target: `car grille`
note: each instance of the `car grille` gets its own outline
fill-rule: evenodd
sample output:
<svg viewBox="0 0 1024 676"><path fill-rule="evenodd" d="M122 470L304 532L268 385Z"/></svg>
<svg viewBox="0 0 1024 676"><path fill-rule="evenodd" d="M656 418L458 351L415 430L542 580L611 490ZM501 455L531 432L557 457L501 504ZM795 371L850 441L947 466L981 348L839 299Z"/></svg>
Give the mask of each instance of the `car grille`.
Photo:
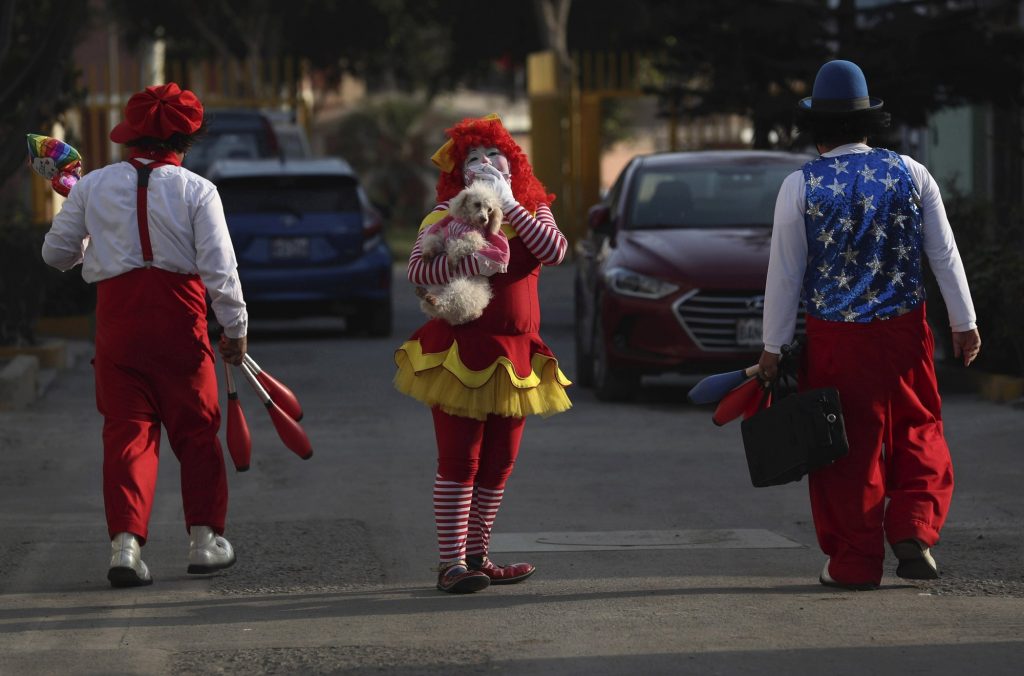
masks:
<svg viewBox="0 0 1024 676"><path fill-rule="evenodd" d="M680 298L674 305L675 314L684 329L697 346L703 350L727 352L742 351L756 351L759 347L739 344L737 340L737 320L762 318L764 295L757 291L729 291L721 292L694 290ZM798 311L796 334L803 335L805 326L804 309L802 303Z"/></svg>

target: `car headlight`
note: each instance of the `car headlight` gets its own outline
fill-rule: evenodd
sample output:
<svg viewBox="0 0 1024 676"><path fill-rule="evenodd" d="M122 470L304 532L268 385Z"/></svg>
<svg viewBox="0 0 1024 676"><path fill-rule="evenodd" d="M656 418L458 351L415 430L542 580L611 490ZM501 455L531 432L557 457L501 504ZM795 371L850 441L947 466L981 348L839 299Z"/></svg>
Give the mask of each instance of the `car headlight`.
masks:
<svg viewBox="0 0 1024 676"><path fill-rule="evenodd" d="M608 270L605 274L605 280L608 288L617 293L629 296L651 299L660 299L678 290L679 286L653 277L641 274L625 268L617 267Z"/></svg>

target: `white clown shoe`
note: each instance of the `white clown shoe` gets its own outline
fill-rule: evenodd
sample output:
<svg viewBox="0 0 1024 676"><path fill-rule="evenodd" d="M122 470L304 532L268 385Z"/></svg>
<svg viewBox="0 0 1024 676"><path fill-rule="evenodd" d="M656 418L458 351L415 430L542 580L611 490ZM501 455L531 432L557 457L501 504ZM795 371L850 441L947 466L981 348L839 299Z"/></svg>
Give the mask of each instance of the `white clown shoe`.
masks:
<svg viewBox="0 0 1024 676"><path fill-rule="evenodd" d="M192 526L190 530L190 547L187 572L191 574L208 574L232 566L236 561L232 546L225 538L215 535L213 529L207 526Z"/></svg>
<svg viewBox="0 0 1024 676"><path fill-rule="evenodd" d="M107 577L113 587L125 587L142 586L152 584L153 580L148 568L141 558L141 548L135 535L125 532L115 535L111 542L112 554Z"/></svg>

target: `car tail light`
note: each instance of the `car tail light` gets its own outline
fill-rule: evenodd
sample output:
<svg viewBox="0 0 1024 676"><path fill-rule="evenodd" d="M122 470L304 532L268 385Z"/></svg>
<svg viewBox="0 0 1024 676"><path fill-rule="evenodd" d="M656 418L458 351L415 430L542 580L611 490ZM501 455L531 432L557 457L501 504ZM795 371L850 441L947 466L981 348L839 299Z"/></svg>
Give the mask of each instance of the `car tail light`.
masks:
<svg viewBox="0 0 1024 676"><path fill-rule="evenodd" d="M363 212L363 250L367 251L377 246L380 242L383 228L383 223L380 214L372 208L364 207Z"/></svg>
<svg viewBox="0 0 1024 676"><path fill-rule="evenodd" d="M268 150L271 157L283 156L277 137L277 135L269 119L265 117L263 117L262 121L266 134L268 142Z"/></svg>

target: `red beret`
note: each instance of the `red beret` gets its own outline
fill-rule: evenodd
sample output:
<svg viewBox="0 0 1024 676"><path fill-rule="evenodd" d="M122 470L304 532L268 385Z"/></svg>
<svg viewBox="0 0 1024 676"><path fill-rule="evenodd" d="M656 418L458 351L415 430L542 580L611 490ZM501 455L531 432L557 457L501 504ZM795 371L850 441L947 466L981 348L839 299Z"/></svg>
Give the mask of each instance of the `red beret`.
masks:
<svg viewBox="0 0 1024 676"><path fill-rule="evenodd" d="M115 126L110 133L110 139L116 143L123 143L144 137L148 137L163 140L169 138L173 133L191 134L198 130L203 120L203 106L193 92L181 89L176 83L171 82L164 85L151 86L133 95L126 104L124 112L124 121Z"/></svg>

